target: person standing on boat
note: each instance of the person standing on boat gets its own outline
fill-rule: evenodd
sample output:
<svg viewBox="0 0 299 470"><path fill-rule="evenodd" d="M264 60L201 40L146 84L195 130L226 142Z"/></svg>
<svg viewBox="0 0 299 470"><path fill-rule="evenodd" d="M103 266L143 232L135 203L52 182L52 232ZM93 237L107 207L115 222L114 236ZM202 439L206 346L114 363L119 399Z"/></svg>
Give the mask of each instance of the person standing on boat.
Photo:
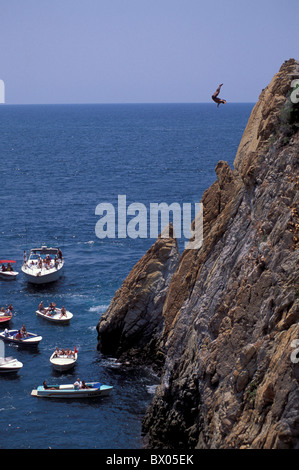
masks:
<svg viewBox="0 0 299 470"><path fill-rule="evenodd" d="M59 247L58 250L58 258L62 261L63 258L62 253Z"/></svg>
<svg viewBox="0 0 299 470"><path fill-rule="evenodd" d="M24 264L28 263L27 262L27 255L25 250L24 249L23 260Z"/></svg>

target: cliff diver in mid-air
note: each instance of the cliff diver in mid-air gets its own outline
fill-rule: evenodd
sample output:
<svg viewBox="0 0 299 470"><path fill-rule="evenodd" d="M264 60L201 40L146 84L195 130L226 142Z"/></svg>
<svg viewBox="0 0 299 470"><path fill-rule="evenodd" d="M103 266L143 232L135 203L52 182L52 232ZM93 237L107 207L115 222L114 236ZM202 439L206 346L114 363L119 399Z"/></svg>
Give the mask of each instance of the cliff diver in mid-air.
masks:
<svg viewBox="0 0 299 470"><path fill-rule="evenodd" d="M223 84L220 84L216 91L215 92L212 96L213 101L217 103L217 106L218 108L221 103L223 104L226 104L226 100L218 98L218 96L220 92L220 90Z"/></svg>

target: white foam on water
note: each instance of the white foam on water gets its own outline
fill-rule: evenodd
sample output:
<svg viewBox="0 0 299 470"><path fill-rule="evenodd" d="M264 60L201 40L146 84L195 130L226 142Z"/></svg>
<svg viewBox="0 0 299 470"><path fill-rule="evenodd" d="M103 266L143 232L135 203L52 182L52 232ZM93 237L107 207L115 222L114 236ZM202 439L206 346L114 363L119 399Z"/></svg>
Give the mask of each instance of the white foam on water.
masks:
<svg viewBox="0 0 299 470"><path fill-rule="evenodd" d="M94 306L89 308L89 311L95 313L102 313L106 311L108 309L109 305L105 305L101 304L102 305Z"/></svg>
<svg viewBox="0 0 299 470"><path fill-rule="evenodd" d="M151 386L146 386L147 392L150 394L155 394L156 390L156 389L158 385L149 385Z"/></svg>

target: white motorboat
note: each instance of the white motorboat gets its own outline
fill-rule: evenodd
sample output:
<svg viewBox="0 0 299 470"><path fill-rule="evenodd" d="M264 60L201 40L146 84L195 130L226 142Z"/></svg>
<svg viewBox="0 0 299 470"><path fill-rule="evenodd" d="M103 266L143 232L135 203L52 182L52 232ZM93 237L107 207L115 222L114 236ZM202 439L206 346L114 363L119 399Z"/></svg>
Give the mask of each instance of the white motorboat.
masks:
<svg viewBox="0 0 299 470"><path fill-rule="evenodd" d="M5 357L5 345L0 339L0 373L15 373L23 367L22 363L16 359L12 357Z"/></svg>
<svg viewBox="0 0 299 470"><path fill-rule="evenodd" d="M52 310L45 309L43 310L36 310L36 314L41 317L42 317L51 322L56 323L62 324L69 323L69 322L73 316L74 315L70 312L66 310L64 314L60 308L55 308Z"/></svg>
<svg viewBox="0 0 299 470"><path fill-rule="evenodd" d="M23 366L22 362L21 362L16 359L12 357L0 357L0 373L15 373L19 371Z"/></svg>
<svg viewBox="0 0 299 470"><path fill-rule="evenodd" d="M64 262L61 252L59 248L54 248L45 246L41 246L43 247L35 248L30 250L30 254L27 261L23 265L21 269L25 275L28 282L35 284L43 284L53 282L59 279L62 274L63 270Z"/></svg>
<svg viewBox="0 0 299 470"><path fill-rule="evenodd" d="M79 388L78 390L74 384L52 385L45 386L43 385L37 387L37 389L32 390L31 395L36 397L51 398L75 399L82 398L90 398L109 395L114 386L105 385L98 382L90 382L86 384L86 388Z"/></svg>
<svg viewBox="0 0 299 470"><path fill-rule="evenodd" d="M5 280L15 280L19 273L12 268L11 264L17 262L14 260L0 260L1 267L0 270L0 279ZM7 263L7 267L6 265Z"/></svg>
<svg viewBox="0 0 299 470"><path fill-rule="evenodd" d="M56 351L54 351L50 358L50 362L55 370L62 372L66 371L74 367L77 361L78 355L76 348L75 347L75 351L68 354L63 349L60 354Z"/></svg>
<svg viewBox="0 0 299 470"><path fill-rule="evenodd" d="M16 329L10 330L5 329L4 331L0 333L0 337L3 341L21 346L28 346L33 347L38 346L39 342L42 340L42 336L33 333L27 332L28 333L24 336L21 335L19 330Z"/></svg>

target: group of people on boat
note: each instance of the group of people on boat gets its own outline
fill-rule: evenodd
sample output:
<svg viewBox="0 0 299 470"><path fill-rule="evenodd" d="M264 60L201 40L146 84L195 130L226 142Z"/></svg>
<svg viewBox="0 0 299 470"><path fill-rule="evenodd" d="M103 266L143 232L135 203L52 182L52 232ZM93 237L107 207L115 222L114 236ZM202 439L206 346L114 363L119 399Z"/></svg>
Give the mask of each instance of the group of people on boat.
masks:
<svg viewBox="0 0 299 470"><path fill-rule="evenodd" d="M58 249L57 254L56 253L53 259L50 254L47 254L44 259L39 255L37 260L28 260L30 262L27 262L27 257L26 251L24 251L23 260L25 265L27 265L32 268L33 267L38 266L36 267L42 270L43 268L47 269L51 269L55 267L57 269L60 263L63 259L62 253L60 249Z"/></svg>
<svg viewBox="0 0 299 470"><path fill-rule="evenodd" d="M80 378L77 378L76 382L75 380L74 386L75 390L91 388L90 386L86 385L85 381L83 379L81 382Z"/></svg>
<svg viewBox="0 0 299 470"><path fill-rule="evenodd" d="M2 263L1 270L3 272L12 272L14 271L13 268L10 263L7 263L7 265L3 264Z"/></svg>
<svg viewBox="0 0 299 470"><path fill-rule="evenodd" d="M86 384L84 380L82 380L82 381L78 378L74 384L73 383L75 391L76 390L92 388L92 387ZM56 390L60 387L58 386L48 386L46 380L43 382L43 386L44 390Z"/></svg>
<svg viewBox="0 0 299 470"><path fill-rule="evenodd" d="M24 323L19 331L18 329L17 335L16 333L15 337L16 339L20 339L28 337L28 334Z"/></svg>
<svg viewBox="0 0 299 470"><path fill-rule="evenodd" d="M13 311L13 307L10 303L9 306L5 308L3 306L0 310L0 315L3 316L3 315L7 316L11 316Z"/></svg>
<svg viewBox="0 0 299 470"><path fill-rule="evenodd" d="M69 348L63 349L63 347L60 351L59 347L56 347L56 349L54 353L54 357L65 357L74 358L76 353L78 352L76 348L76 346L74 350L75 351L70 350Z"/></svg>
<svg viewBox="0 0 299 470"><path fill-rule="evenodd" d="M37 268L42 270L44 268L48 270L54 268L54 267L57 269L59 265L59 260L56 254L53 260L52 259L50 255L47 255L43 260L39 255L39 257L37 261L31 260L28 264L26 263L30 268L37 267Z"/></svg>
<svg viewBox="0 0 299 470"><path fill-rule="evenodd" d="M49 307L45 308L42 300L39 305L39 311L44 314L49 316L54 315L59 312L60 312L60 317L58 318L62 318L63 316L67 316L67 312L65 307L64 306L60 309L56 309L56 303L52 302L49 305Z"/></svg>
<svg viewBox="0 0 299 470"><path fill-rule="evenodd" d="M28 333L26 328L24 323L21 328L13 336L18 340L29 337L28 336ZM10 333L8 329L7 328L4 330L5 336L10 336Z"/></svg>

